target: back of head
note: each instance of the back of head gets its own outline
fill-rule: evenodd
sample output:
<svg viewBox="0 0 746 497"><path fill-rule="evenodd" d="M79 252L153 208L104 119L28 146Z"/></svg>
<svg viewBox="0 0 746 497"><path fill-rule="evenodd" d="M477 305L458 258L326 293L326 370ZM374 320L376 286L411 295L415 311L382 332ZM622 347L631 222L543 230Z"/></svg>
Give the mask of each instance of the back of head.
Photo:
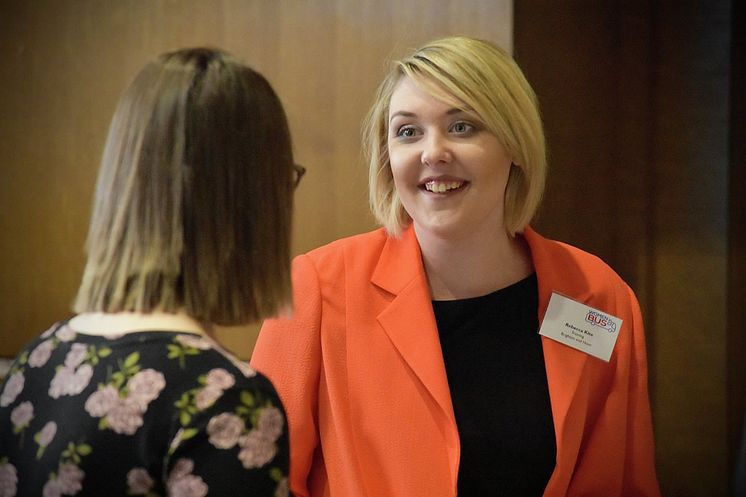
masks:
<svg viewBox="0 0 746 497"><path fill-rule="evenodd" d="M543 191L546 173L545 139L535 94L518 66L508 53L488 41L465 37L450 37L429 42L402 59L394 61L389 72L379 87L363 128L363 148L369 162L370 200L374 215L389 232L396 235L411 221L400 202L394 186L387 149L389 101L400 80L406 76L438 98L444 94L463 104L478 115L515 160L509 176L505 202L505 225L511 235L522 230L531 220L537 210Z"/></svg>
<svg viewBox="0 0 746 497"><path fill-rule="evenodd" d="M196 48L167 53L145 66L123 94L111 123L98 178L87 246L87 263L75 306L77 312L163 311L172 312L182 309L197 320L226 325L243 323L276 313L290 299L289 262L293 163L289 131L281 103L264 77L220 50Z"/></svg>

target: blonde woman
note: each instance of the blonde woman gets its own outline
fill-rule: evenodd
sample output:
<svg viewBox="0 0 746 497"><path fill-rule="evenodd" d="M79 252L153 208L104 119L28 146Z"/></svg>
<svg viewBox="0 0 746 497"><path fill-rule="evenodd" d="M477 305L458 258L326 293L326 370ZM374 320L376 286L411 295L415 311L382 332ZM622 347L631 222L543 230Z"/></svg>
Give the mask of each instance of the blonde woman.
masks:
<svg viewBox="0 0 746 497"><path fill-rule="evenodd" d="M638 304L630 288L603 261L578 249L542 237L529 226L542 196L546 172L544 136L534 93L515 62L503 51L485 41L457 37L433 41L395 63L379 88L363 131L364 147L369 158L371 206L382 228L373 232L340 240L296 258L293 271L295 298L293 317L265 321L251 362L274 382L287 409L291 439L291 489L297 496L445 497L479 495L534 496L657 496L643 328ZM565 312L579 307L611 321L578 322ZM581 331L598 334L577 344L560 319ZM611 350L602 350L612 335L617 339Z"/></svg>
<svg viewBox="0 0 746 497"><path fill-rule="evenodd" d="M282 105L264 77L220 50L187 49L166 54L145 66L124 93L111 123L99 175L87 245L88 256L72 319L54 325L20 352L0 392L0 495L191 496L287 496L288 444L284 410L270 382L220 347L211 337L216 326L241 324L275 314L290 301L289 233L293 190L299 171L293 163L289 133Z"/></svg>

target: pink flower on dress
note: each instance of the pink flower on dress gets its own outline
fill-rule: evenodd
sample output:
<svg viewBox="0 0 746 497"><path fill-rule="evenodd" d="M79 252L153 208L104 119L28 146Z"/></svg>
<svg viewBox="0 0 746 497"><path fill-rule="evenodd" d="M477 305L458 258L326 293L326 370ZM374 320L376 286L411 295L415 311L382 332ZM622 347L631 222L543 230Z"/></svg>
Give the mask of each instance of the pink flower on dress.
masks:
<svg viewBox="0 0 746 497"><path fill-rule="evenodd" d="M176 462L167 482L168 494L183 497L203 497L207 494L208 488L200 476L191 475L194 465L192 460L182 458Z"/></svg>
<svg viewBox="0 0 746 497"><path fill-rule="evenodd" d="M142 413L138 404L130 399L120 399L114 407L109 412L106 418L111 429L117 433L130 435L134 434L143 423Z"/></svg>
<svg viewBox="0 0 746 497"><path fill-rule="evenodd" d="M138 405L143 413L147 410L147 407L150 402L157 398L161 391L165 386L165 379L163 374L153 369L146 369L137 373L128 380L127 387L129 394L129 398Z"/></svg>
<svg viewBox="0 0 746 497"><path fill-rule="evenodd" d="M275 407L268 407L261 410L256 427L259 431L274 441L276 441L282 433L284 425L284 417L279 409Z"/></svg>
<svg viewBox="0 0 746 497"><path fill-rule="evenodd" d="M76 395L83 391L89 384L94 371L90 364L85 364L76 369L69 367L63 367L58 370L50 385L49 394L52 398L58 398L63 395Z"/></svg>
<svg viewBox="0 0 746 497"><path fill-rule="evenodd" d="M239 445L241 449L238 456L243 465L246 469L258 468L265 465L273 459L276 454L277 449L274 441L258 430L251 430L250 432L239 439Z"/></svg>
<svg viewBox="0 0 746 497"><path fill-rule="evenodd" d="M185 431L183 428L180 428L175 435L171 442L169 446L169 452L172 453L181 445Z"/></svg>
<svg viewBox="0 0 746 497"><path fill-rule="evenodd" d="M62 493L62 486L60 482L55 478L48 480L45 484L43 488L43 494L42 492L43 497L61 497Z"/></svg>
<svg viewBox="0 0 746 497"><path fill-rule="evenodd" d="M93 374L93 370L92 366L88 364L84 364L76 369L74 374L72 376L71 381L68 385L66 390L68 395L76 395L83 391L89 384Z"/></svg>
<svg viewBox="0 0 746 497"><path fill-rule="evenodd" d="M206 385L223 390L230 388L235 384L235 379L233 375L229 373L224 369L220 368L210 370L206 377Z"/></svg>
<svg viewBox="0 0 746 497"><path fill-rule="evenodd" d="M250 378L255 377L257 373L254 369L250 367L250 365L242 361L235 359L237 360L232 360L233 364L237 367L246 378Z"/></svg>
<svg viewBox="0 0 746 497"><path fill-rule="evenodd" d="M223 390L218 388L214 388L208 385L203 388L196 394L195 399L195 406L200 410L204 410L208 408L214 404L223 394Z"/></svg>
<svg viewBox="0 0 746 497"><path fill-rule="evenodd" d="M169 495L184 497L202 497L206 496L208 492L208 488L200 476L193 475L189 475L178 479L169 480L168 487Z"/></svg>
<svg viewBox="0 0 746 497"><path fill-rule="evenodd" d="M26 401L19 404L11 413L10 419L14 426L15 431L18 432L27 427L29 423L34 417L34 409L32 403L28 401Z"/></svg>
<svg viewBox="0 0 746 497"><path fill-rule="evenodd" d="M211 344L209 342L198 336L188 335L184 334L180 334L175 337L176 340L184 346L201 350L207 350L211 348Z"/></svg>
<svg viewBox="0 0 746 497"><path fill-rule="evenodd" d="M55 334L60 341L64 342L68 342L74 339L76 335L75 331L66 324L62 326Z"/></svg>
<svg viewBox="0 0 746 497"><path fill-rule="evenodd" d="M128 493L135 495L144 495L150 492L154 484L153 480L144 468L137 467L128 472L127 477Z"/></svg>
<svg viewBox="0 0 746 497"><path fill-rule="evenodd" d="M120 400L119 394L116 388L111 385L108 385L103 388L97 390L89 396L85 404L85 409L92 417L101 417L105 416L117 405Z"/></svg>
<svg viewBox="0 0 746 497"><path fill-rule="evenodd" d="M82 484L85 474L79 467L71 463L62 463L59 467L57 478L62 493L68 495L74 495L82 489Z"/></svg>
<svg viewBox="0 0 746 497"><path fill-rule="evenodd" d="M52 340L46 340L38 345L30 354L28 362L29 366L34 368L41 367L45 365L49 359L54 348L54 344Z"/></svg>
<svg viewBox="0 0 746 497"><path fill-rule="evenodd" d="M67 354L65 360L64 365L69 368L75 368L81 364L85 358L88 352L88 347L84 344L76 343L71 346L71 350Z"/></svg>
<svg viewBox="0 0 746 497"><path fill-rule="evenodd" d="M41 334L41 338L46 338L53 334L57 326L56 322L55 324L54 324Z"/></svg>
<svg viewBox="0 0 746 497"><path fill-rule="evenodd" d="M65 394L67 390L67 386L72 380L74 372L71 368L63 367L56 371L54 378L52 380L48 393L51 397L56 399Z"/></svg>
<svg viewBox="0 0 746 497"><path fill-rule="evenodd" d="M169 479L176 478L180 478L189 474L193 471L194 467L194 462L190 459L185 458L181 458L177 460L169 476Z"/></svg>
<svg viewBox="0 0 746 497"><path fill-rule="evenodd" d="M25 378L22 371L17 371L10 376L6 382L4 389L0 397L0 407L6 407L15 401L17 397L23 390L25 382Z"/></svg>
<svg viewBox="0 0 746 497"><path fill-rule="evenodd" d="M17 492L17 484L18 480L16 467L9 463L2 463L0 466L0 497L15 497Z"/></svg>
<svg viewBox="0 0 746 497"><path fill-rule="evenodd" d="M49 445L54 438L56 434L57 430L57 424L53 421L48 421L45 425L40 432L37 433L38 437L38 443L41 447L45 447Z"/></svg>
<svg viewBox="0 0 746 497"><path fill-rule="evenodd" d="M245 429L245 423L241 418L233 414L227 413L222 413L209 420L207 427L207 432L209 436L209 442L217 448L224 449L230 449L238 443L239 438Z"/></svg>

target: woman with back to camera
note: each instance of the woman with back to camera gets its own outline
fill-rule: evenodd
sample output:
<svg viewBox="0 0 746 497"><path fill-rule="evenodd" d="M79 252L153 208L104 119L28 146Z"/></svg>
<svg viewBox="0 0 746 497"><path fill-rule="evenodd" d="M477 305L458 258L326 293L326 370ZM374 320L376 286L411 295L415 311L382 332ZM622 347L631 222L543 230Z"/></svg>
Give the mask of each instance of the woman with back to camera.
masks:
<svg viewBox="0 0 746 497"><path fill-rule="evenodd" d="M283 408L270 382L224 350L211 337L216 326L241 324L272 315L291 301L289 247L293 188L299 172L293 162L289 132L281 102L263 76L224 53L213 49L185 49L164 55L145 66L122 96L109 131L98 180L87 244L87 263L75 305L76 317L55 325L23 349L12 366L0 397L0 495L181 496L287 496L288 442Z"/></svg>
<svg viewBox="0 0 746 497"><path fill-rule="evenodd" d="M659 496L655 468L643 330L638 303L629 287L601 260L576 248L540 237L529 225L539 204L546 174L544 137L535 95L513 59L490 43L468 38L456 37L433 41L396 62L380 86L364 128L363 141L369 161L371 206L383 229L341 240L299 256L293 264L294 316L265 321L251 362L274 382L287 410L291 442L291 490L299 496L552 496ZM590 324L565 313L579 307L611 320ZM563 332L573 340L576 327L592 347L561 341ZM617 338L609 357L602 350L612 336Z"/></svg>

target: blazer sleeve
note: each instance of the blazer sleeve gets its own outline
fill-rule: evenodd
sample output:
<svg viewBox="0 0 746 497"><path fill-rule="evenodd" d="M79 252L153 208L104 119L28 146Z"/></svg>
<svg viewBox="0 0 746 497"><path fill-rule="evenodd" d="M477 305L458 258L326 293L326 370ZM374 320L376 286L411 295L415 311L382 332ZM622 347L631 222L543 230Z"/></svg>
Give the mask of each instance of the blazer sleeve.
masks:
<svg viewBox="0 0 746 497"><path fill-rule="evenodd" d="M318 275L311 259L304 254L293 260L292 278L293 284L293 314L289 316L266 320L261 329L251 360L251 365L270 379L277 391L287 413L290 444L290 489L296 497L309 497L308 479L318 441L318 394L321 357L320 329L322 302Z"/></svg>
<svg viewBox="0 0 746 497"><path fill-rule="evenodd" d="M629 366L629 394L627 420L628 426L626 431L628 448L625 460L625 473L623 495L634 495L650 497L660 497L659 485L656 477L654 439L648 389L648 375L644 329L639 304L632 290L627 286L631 307L633 334L632 353Z"/></svg>

